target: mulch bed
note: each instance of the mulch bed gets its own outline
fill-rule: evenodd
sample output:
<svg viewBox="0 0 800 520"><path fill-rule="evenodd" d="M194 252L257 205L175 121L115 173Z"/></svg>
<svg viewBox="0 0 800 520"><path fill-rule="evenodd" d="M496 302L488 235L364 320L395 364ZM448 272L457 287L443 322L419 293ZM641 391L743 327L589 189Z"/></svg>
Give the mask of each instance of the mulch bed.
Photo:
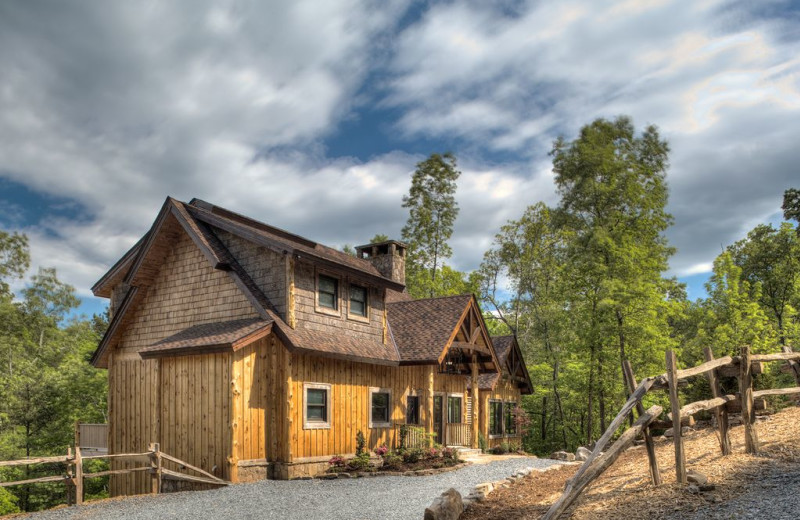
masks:
<svg viewBox="0 0 800 520"><path fill-rule="evenodd" d="M762 451L757 455L744 454L743 426L736 426L731 429L732 456L721 457L716 430L710 429L695 432L684 438L687 468L703 473L716 488L712 491L695 494L676 484L673 443L662 439L656 442L657 456L664 484L654 488L650 482L646 453L643 447L630 448L600 477L583 494L569 512L572 519L587 520L630 518L659 518L678 517L708 506L718 504L739 496L765 475L782 471L797 470L800 465L800 408L793 407L763 418L756 423ZM485 501L471 506L462 518L467 520L490 519L528 519L540 517L561 494L567 479L577 471L578 466L571 466L544 473L533 473L507 488L494 491Z"/></svg>

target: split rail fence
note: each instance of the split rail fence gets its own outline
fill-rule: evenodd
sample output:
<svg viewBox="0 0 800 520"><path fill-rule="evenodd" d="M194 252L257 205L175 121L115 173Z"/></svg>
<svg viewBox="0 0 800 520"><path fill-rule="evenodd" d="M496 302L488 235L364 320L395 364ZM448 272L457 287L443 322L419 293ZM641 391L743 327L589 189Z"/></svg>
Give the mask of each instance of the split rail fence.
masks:
<svg viewBox="0 0 800 520"><path fill-rule="evenodd" d="M151 494L162 493L164 480L180 481L207 485L226 486L230 483L203 470L161 451L158 443L151 443L146 452L138 453L83 455L79 444L74 451L69 447L66 456L41 457L7 461L0 461L0 467L26 466L37 464L63 464L66 470L61 474L30 479L6 482L0 482L0 487L4 487L51 482L60 482L66 485L67 505L82 504L84 500L84 483L86 479L97 478L113 475L146 472L151 475ZM84 472L84 462L93 459L128 460L145 463L141 466L123 469L114 469L90 473ZM187 469L198 475L183 473Z"/></svg>
<svg viewBox="0 0 800 520"><path fill-rule="evenodd" d="M755 410L758 400L770 395L800 394L800 352L793 352L790 347L783 347L783 352L774 354L752 354L748 346L740 348L740 355L714 359L710 348L704 350L705 362L693 368L678 370L675 352L666 352L666 374L646 378L637 384L630 364L626 361L623 365L623 375L631 396L596 444L591 454L566 485L563 493L541 520L553 520L559 518L593 480L603 473L640 434L644 437L651 480L655 486L662 482L651 431L655 426L672 427L677 483L687 485L686 460L683 443L682 426L692 415L705 410L713 410L719 432L720 449L723 455L731 454L729 431L729 413L740 412L744 427L745 451L754 455L760 449L755 421ZM753 391L753 375L763 372L763 362L785 362L782 370L793 374L797 387ZM705 375L710 385L712 398L681 406L677 389L685 379ZM669 395L671 412L667 414L668 422L657 421L663 409L657 405L645 410L641 399L652 390L666 390ZM612 437L635 407L638 415L637 421L629 428L604 452ZM738 377L739 395L722 395L720 377Z"/></svg>

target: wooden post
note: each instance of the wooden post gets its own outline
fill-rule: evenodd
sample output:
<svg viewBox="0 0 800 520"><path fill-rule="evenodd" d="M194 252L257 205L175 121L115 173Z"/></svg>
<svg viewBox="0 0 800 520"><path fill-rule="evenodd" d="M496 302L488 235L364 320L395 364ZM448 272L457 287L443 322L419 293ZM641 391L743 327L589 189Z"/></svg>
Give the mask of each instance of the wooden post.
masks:
<svg viewBox="0 0 800 520"><path fill-rule="evenodd" d="M429 366L426 397L426 429L427 434L432 434L434 431L434 374L435 366ZM443 439L439 439L441 442ZM429 436L428 438L433 438Z"/></svg>
<svg viewBox="0 0 800 520"><path fill-rule="evenodd" d="M643 428L643 434L645 441L646 448L648 456L649 469L653 486L659 486L662 482L653 440L649 424ZM625 360L623 364L623 368L629 393L631 394L636 390L637 383L629 361ZM636 405L637 413L640 418L644 415L645 410L640 400Z"/></svg>
<svg viewBox="0 0 800 520"><path fill-rule="evenodd" d="M674 351L671 350L666 352L666 360L668 387L670 401L672 414L673 430L673 438L675 449L676 473L676 479L679 484L685 485L688 483L687 479L685 461L685 455L683 449L682 430L680 418L680 403L678 395L677 360Z"/></svg>
<svg viewBox="0 0 800 520"><path fill-rule="evenodd" d="M786 363L789 370L793 375L797 386L800 386L800 363L789 359ZM782 352L789 353L793 352L792 348L789 346L782 346ZM795 396L795 400L800 403L800 398L797 396Z"/></svg>
<svg viewBox="0 0 800 520"><path fill-rule="evenodd" d="M472 409L472 422L471 449L478 449L479 422L478 420L479 414L479 405L478 370L477 354L473 354L471 368L472 374L471 383L472 397L471 395Z"/></svg>
<svg viewBox="0 0 800 520"><path fill-rule="evenodd" d="M75 501L76 505L82 505L83 501L83 486L84 482L83 475L83 464L80 446L76 444L75 449Z"/></svg>
<svg viewBox="0 0 800 520"><path fill-rule="evenodd" d="M67 461L66 468L66 477L65 481L66 493L66 502L69 507L73 504L72 497L72 493L74 486L73 474L72 467L72 462ZM72 452L72 448L68 447L67 452L67 456L69 460L73 458Z"/></svg>
<svg viewBox="0 0 800 520"><path fill-rule="evenodd" d="M759 442L754 422L755 417L754 412L751 364L751 355L749 346L743 346L741 350L740 377L739 376L740 396L742 407L741 413L744 426L746 453L755 454L759 452Z"/></svg>
<svg viewBox="0 0 800 520"><path fill-rule="evenodd" d="M714 413L719 431L719 439L722 455L726 456L731 454L728 414L726 407L723 405L714 409ZM723 396L719 381L717 369L707 372L707 376L713 397L718 398ZM710 347L704 347L704 357L706 361L710 361L714 359L712 351Z"/></svg>
<svg viewBox="0 0 800 520"><path fill-rule="evenodd" d="M160 449L160 443L150 443L148 449L150 453L150 461L151 467L150 471L151 477L151 494L157 494L161 492L161 486L163 473L162 470L162 459Z"/></svg>

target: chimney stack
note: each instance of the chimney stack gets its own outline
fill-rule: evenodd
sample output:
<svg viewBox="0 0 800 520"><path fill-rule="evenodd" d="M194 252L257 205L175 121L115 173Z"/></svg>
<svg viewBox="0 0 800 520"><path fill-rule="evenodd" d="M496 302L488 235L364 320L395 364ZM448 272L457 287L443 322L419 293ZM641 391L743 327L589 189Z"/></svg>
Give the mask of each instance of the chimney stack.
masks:
<svg viewBox="0 0 800 520"><path fill-rule="evenodd" d="M355 247L359 258L369 260L383 276L401 284L405 285L405 266L407 245L394 239L382 242L359 246Z"/></svg>

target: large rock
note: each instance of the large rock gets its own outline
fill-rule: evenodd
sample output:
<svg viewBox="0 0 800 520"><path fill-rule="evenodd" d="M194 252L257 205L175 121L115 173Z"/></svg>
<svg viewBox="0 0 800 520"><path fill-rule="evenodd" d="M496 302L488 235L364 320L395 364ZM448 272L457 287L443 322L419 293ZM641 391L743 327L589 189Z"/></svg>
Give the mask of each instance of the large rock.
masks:
<svg viewBox="0 0 800 520"><path fill-rule="evenodd" d="M570 461L570 462L575 460L575 455L571 453L564 451L553 452L550 456L550 459L558 460L563 461Z"/></svg>
<svg viewBox="0 0 800 520"><path fill-rule="evenodd" d="M579 447L576 452L575 455L575 459L576 461L580 461L582 462L587 460L591 454L592 453L588 448L584 447Z"/></svg>
<svg viewBox="0 0 800 520"><path fill-rule="evenodd" d="M690 470L686 472L688 482L696 484L700 487L704 486L708 482L708 478L703 474L694 470Z"/></svg>
<svg viewBox="0 0 800 520"><path fill-rule="evenodd" d="M424 516L424 520L458 520L464 510L462 498L459 492L452 488L450 488L434 501L429 507L425 509Z"/></svg>

